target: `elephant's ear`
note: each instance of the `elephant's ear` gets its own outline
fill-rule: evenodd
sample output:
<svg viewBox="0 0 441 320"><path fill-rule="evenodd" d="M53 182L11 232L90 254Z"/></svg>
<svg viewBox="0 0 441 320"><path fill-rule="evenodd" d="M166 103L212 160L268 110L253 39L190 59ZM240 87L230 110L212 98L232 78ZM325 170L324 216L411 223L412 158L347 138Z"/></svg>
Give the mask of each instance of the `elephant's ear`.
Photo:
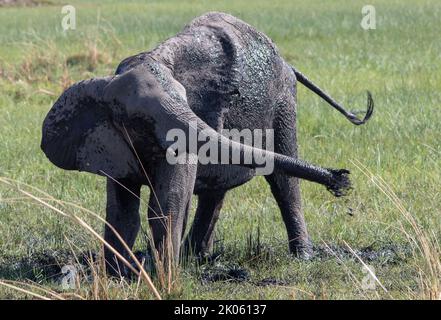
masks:
<svg viewBox="0 0 441 320"><path fill-rule="evenodd" d="M103 102L102 98L105 87L109 84L113 77L96 78L76 83L64 92L51 109L44 120L43 126L41 148L52 163L63 169L85 171L102 175L108 175L114 178L121 178L135 176L141 172L138 162L129 145L124 138L122 133L115 126L112 121L110 108Z"/></svg>

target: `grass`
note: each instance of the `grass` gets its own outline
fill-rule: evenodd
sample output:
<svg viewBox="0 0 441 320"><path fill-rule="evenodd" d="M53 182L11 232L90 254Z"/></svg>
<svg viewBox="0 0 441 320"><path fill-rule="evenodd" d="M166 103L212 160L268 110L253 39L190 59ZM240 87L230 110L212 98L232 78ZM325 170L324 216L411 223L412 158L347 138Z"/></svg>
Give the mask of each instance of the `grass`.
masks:
<svg viewBox="0 0 441 320"><path fill-rule="evenodd" d="M103 216L105 205L105 184L103 178L83 173L63 171L53 166L39 149L42 120L58 95L73 82L97 75L110 75L123 58L152 48L166 38L172 36L194 17L204 12L214 10L229 12L252 24L272 38L285 58L350 109L363 109L366 89L373 93L376 106L375 114L367 126L355 127L304 87L299 87L298 125L301 157L309 161L326 166L351 169L355 189L349 197L336 200L319 185L302 182L303 206L311 237L317 246L319 257L308 262L297 261L288 255L285 230L277 207L264 180L259 178L228 193L217 229L217 245L225 250L215 266L187 263L180 272L178 286L164 298L213 299L221 298L256 299L305 299L440 298L439 239L441 234L440 165L441 114L438 110L441 99L441 44L437 27L441 17L441 4L435 0L415 1L370 1L376 8L377 30L364 31L360 26L362 1L340 1L325 2L312 0L305 3L301 1L235 1L164 1L107 1L101 4L91 1L71 1L77 12L77 30L65 32L61 30L61 6L55 1L50 5L36 7L0 8L0 175L37 187L60 201L76 203ZM101 243L74 222L24 196L15 188L2 184L0 188L0 279L23 281L29 279L57 293L64 292L60 287L58 269L47 265L64 264L76 254L90 250L100 252ZM106 294L93 296L93 282L84 281L82 294L89 298L154 298L147 288L137 289L137 283L115 283L107 280L101 287ZM248 281L203 281L218 270L247 270ZM375 290L362 289L366 274L360 261L351 253L348 246L373 268L376 276L387 291L377 284ZM0 298L31 298L30 294L0 285ZM71 207L90 226L100 234L104 223ZM146 237L141 235L134 248L139 251L146 247ZM146 217L147 190L143 190L142 214ZM143 230L149 229L144 218Z"/></svg>

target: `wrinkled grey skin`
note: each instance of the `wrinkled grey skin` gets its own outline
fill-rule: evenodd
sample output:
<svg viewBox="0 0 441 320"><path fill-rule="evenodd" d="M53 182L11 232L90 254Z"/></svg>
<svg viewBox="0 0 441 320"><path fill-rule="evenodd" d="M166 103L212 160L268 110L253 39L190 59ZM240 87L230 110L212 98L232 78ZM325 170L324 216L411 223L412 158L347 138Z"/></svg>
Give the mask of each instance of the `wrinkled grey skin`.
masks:
<svg viewBox="0 0 441 320"><path fill-rule="evenodd" d="M311 247L301 207L299 177L322 184L338 197L349 188L348 171L319 168L297 159L296 116L296 75L312 90L323 97L323 92L283 60L271 40L241 20L223 13L209 13L193 20L181 33L159 45L156 49L127 58L120 63L114 76L91 79L77 83L64 92L47 115L43 125L42 149L50 160L60 168L90 172L107 177L107 221L113 225L129 246L133 245L140 226L139 205L140 187L145 184L151 188L148 215L155 246L160 254L165 247L166 230L170 225L173 259L179 259L192 194L198 194L198 206L193 224L184 245L198 254L207 254L213 245L213 231L227 191L252 179L257 165L210 165L192 164L170 165L165 158L167 147L172 143L165 140L168 129L181 128L187 131L189 122L199 118L198 130L211 128L210 137L218 139L220 147L227 147L242 154L251 147L231 142L219 133L221 129L262 129L273 128L275 132L275 172L265 177L280 208L287 231L290 251L298 256L308 257L311 253ZM110 229L106 226L105 239L127 258L127 253ZM124 270L110 251L105 250L109 271L116 273ZM342 109L342 113L357 125L364 122ZM340 108L330 97L324 97L332 106ZM193 160L197 155L187 154Z"/></svg>

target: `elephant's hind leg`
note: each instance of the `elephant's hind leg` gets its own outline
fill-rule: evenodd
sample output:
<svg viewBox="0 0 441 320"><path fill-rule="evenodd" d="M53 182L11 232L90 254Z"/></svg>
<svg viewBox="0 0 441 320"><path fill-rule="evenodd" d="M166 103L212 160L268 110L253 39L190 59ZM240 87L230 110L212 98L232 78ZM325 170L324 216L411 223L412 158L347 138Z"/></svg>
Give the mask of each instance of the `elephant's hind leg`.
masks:
<svg viewBox="0 0 441 320"><path fill-rule="evenodd" d="M290 252L296 256L302 258L309 258L312 253L312 248L307 231L306 225L302 211L301 202L299 179L287 176L285 174L276 172L266 178L270 185L272 193L278 203L287 232Z"/></svg>
<svg viewBox="0 0 441 320"><path fill-rule="evenodd" d="M206 255L212 250L214 237L214 231L215 225L219 217L220 212L226 192L222 190L223 191L215 191L202 193L198 195L198 205L193 223L185 242L185 248L187 252L192 252L198 255Z"/></svg>
<svg viewBox="0 0 441 320"><path fill-rule="evenodd" d="M312 246L310 242L302 210L299 178L291 177L276 169L271 175L266 176L266 179L270 185L272 193L278 204L287 230L290 252L299 257L308 258L312 253ZM274 128L275 150L278 153L289 156L294 158L298 158L296 127L296 105L294 97L290 96L285 104L279 107L278 112L274 121Z"/></svg>
<svg viewBox="0 0 441 320"><path fill-rule="evenodd" d="M139 200L141 184L126 180L115 181L109 178L107 180L107 194L106 221L115 228L118 233L131 249L132 248L139 230L140 225L139 206L140 200ZM108 272L113 275L128 275L127 267L120 261L116 257L106 246L104 252L105 254L106 264ZM130 261L129 253L124 249L123 245L112 230L106 224L104 236L105 240L125 258Z"/></svg>

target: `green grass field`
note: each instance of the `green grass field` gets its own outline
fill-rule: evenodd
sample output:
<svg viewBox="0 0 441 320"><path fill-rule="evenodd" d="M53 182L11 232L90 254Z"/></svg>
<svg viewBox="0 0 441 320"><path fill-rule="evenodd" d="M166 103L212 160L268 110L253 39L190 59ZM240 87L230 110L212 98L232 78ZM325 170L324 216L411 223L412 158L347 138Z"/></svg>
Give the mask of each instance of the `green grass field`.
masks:
<svg viewBox="0 0 441 320"><path fill-rule="evenodd" d="M77 29L64 32L61 27L61 5L53 4L35 7L16 7L0 8L0 175L41 189L59 200L76 203L103 216L105 207L105 179L89 174L63 171L50 163L39 148L43 118L63 89L81 79L111 74L121 60L130 55L154 48L157 44L176 33L194 17L208 11L224 11L239 17L267 34L274 41L285 58L349 109L364 109L367 88L372 92L376 107L372 120L366 126L356 127L312 93L299 85L298 102L300 154L303 159L325 166L350 168L355 189L348 197L336 199L322 187L308 182L302 182L303 205L309 231L319 254L310 261L299 261L289 256L285 231L279 211L263 178L259 178L229 193L217 227L217 247L224 250L215 265L198 265L190 261L182 267L169 293L162 287L161 292L165 298L202 299L375 299L441 298L440 247L437 241L441 235L441 111L441 39L440 35L441 3L435 0L417 1L369 1L376 9L377 29L365 31L360 26L364 1L178 1L138 1L69 1L76 7ZM89 250L99 252L99 243L77 224L22 194L15 183L11 185L0 181L0 279L33 282L60 293L67 294L60 286L58 268L47 266L55 262L64 265L76 254ZM134 283L124 284L110 280L104 284L102 298L152 298L150 290ZM240 270L249 275L245 281L207 281L209 272L216 273L220 269ZM372 266L380 283L366 287L371 281L361 262L349 252L347 245L354 249L366 263ZM0 298L32 298L27 294L0 285ZM76 209L66 208L79 214L99 232L103 229L102 223ZM396 197L384 193L375 183L380 177ZM136 244L136 250L146 249L145 237L140 236ZM79 293L87 295L91 284L84 280ZM145 218L148 190L144 189L142 211ZM147 222L143 220L143 230L148 231Z"/></svg>

